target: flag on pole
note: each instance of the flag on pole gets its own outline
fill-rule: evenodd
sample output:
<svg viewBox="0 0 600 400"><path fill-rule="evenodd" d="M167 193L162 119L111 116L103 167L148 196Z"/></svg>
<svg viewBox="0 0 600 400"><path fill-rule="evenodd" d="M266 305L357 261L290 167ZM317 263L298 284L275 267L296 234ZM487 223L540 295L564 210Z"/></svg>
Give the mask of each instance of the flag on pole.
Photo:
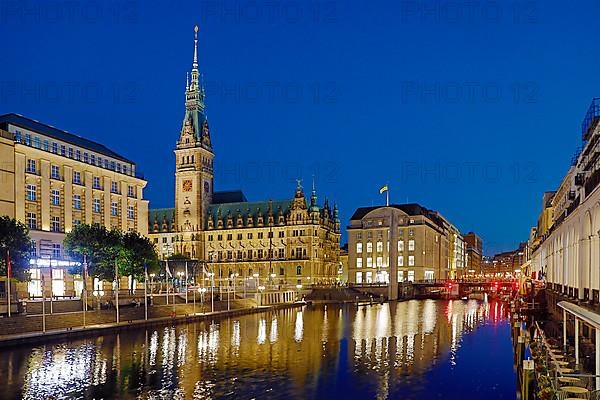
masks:
<svg viewBox="0 0 600 400"><path fill-rule="evenodd" d="M168 277L172 277L172 273L171 272L168 264L168 260L165 260L166 269L166 273Z"/></svg>
<svg viewBox="0 0 600 400"><path fill-rule="evenodd" d="M380 191L380 194L384 194L383 193L388 191L389 189L388 185L386 184L385 186L381 187L379 191Z"/></svg>
<svg viewBox="0 0 600 400"><path fill-rule="evenodd" d="M11 281L10 283L12 273L11 268L11 262L10 257L9 250L7 250L6 263L7 261L7 299L8 317L11 317L11 290L10 292L11 285Z"/></svg>

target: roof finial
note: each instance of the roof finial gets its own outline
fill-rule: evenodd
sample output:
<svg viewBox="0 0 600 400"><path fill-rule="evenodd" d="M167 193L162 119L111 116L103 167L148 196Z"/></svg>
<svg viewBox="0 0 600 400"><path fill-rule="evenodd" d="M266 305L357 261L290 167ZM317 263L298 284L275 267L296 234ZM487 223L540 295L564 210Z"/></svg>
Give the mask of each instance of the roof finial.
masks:
<svg viewBox="0 0 600 400"><path fill-rule="evenodd" d="M197 57L198 33L199 29L198 25L195 25L194 30L194 51L193 68L196 69L198 68L198 64Z"/></svg>
<svg viewBox="0 0 600 400"><path fill-rule="evenodd" d="M186 90L190 89L189 88L189 74L190 73L186 72Z"/></svg>

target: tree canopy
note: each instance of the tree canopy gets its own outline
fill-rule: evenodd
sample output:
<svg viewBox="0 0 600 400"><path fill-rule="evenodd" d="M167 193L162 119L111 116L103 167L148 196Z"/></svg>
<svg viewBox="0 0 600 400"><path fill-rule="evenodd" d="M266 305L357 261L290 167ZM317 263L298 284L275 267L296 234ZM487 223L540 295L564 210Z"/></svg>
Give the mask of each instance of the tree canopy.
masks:
<svg viewBox="0 0 600 400"><path fill-rule="evenodd" d="M12 277L22 280L28 279L27 272L33 248L33 244L29 234L28 228L22 223L13 218L6 216L1 216L0 221L0 275L7 276L7 252L10 254Z"/></svg>
<svg viewBox="0 0 600 400"><path fill-rule="evenodd" d="M66 250L73 258L81 262L86 255L89 275L104 280L114 280L115 262L117 263L120 276L131 276L139 280L143 279L144 271L144 263L147 263L149 269L158 267L158 258L153 243L147 238L136 232L130 232L124 233L117 229L109 230L98 224L87 225L80 224L67 234L63 243ZM82 267L75 267L75 273L81 273Z"/></svg>

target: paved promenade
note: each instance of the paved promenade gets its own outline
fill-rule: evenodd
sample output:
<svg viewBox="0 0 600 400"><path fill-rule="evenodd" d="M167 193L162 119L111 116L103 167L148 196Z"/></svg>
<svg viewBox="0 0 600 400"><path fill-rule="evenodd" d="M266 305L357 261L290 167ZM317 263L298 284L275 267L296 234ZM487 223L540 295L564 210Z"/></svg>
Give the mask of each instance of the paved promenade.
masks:
<svg viewBox="0 0 600 400"><path fill-rule="evenodd" d="M295 304L284 304L258 307L254 301L237 299L230 302L228 311L227 301L219 301L214 303L214 313L210 304L184 304L149 306L148 311L148 320L145 320L145 314L143 305L139 307L120 307L120 323L116 324L116 310L94 310L85 312L86 326L83 326L83 311L67 312L49 314L45 316L46 331L43 332L43 316L39 314L31 315L22 315L0 319L0 347L12 346L23 343L29 343L44 342L48 340L107 334L109 331L142 328L148 326L162 325L216 319L295 306Z"/></svg>

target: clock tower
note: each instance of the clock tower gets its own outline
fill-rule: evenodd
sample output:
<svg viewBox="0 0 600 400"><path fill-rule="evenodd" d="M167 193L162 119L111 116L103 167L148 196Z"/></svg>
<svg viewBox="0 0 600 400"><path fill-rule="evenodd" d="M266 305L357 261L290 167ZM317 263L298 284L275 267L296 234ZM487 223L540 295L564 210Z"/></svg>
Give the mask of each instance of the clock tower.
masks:
<svg viewBox="0 0 600 400"><path fill-rule="evenodd" d="M174 252L187 255L193 259L201 259L203 255L202 242L204 224L208 206L212 202L213 186L213 155L208 122L205 112L204 99L205 95L204 90L199 80L199 75L197 55L198 51L198 26L194 27L194 53L191 74L191 80L186 81L185 102L185 113L179 137L174 151L176 164L175 175L175 229L178 233L178 238L174 245Z"/></svg>

